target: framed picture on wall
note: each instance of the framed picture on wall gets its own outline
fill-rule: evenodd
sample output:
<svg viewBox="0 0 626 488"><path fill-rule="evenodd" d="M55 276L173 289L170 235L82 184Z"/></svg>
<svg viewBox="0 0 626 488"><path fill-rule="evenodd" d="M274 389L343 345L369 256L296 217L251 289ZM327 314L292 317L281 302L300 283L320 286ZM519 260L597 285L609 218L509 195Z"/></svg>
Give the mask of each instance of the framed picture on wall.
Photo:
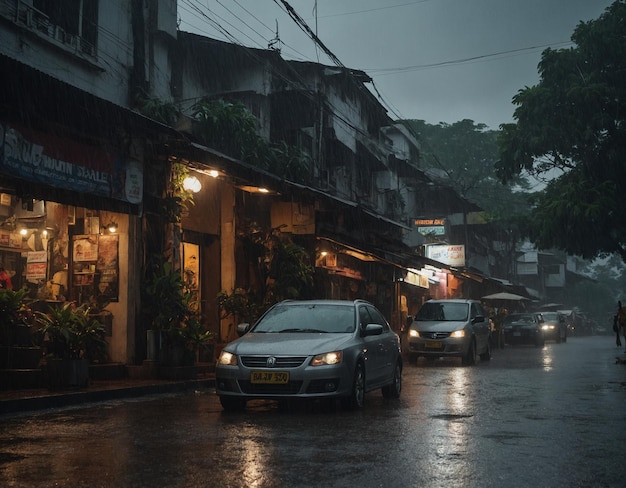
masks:
<svg viewBox="0 0 626 488"><path fill-rule="evenodd" d="M102 297L105 297L108 301L115 302L119 301L119 237L116 233L109 235L101 235L99 239L99 247L98 258L96 268L99 278L97 294Z"/></svg>

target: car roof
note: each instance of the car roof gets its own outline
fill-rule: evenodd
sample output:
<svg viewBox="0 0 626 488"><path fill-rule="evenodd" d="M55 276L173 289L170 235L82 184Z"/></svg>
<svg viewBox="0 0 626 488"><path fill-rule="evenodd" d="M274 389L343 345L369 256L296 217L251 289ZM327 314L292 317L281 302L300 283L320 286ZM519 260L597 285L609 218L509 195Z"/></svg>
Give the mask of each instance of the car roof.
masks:
<svg viewBox="0 0 626 488"><path fill-rule="evenodd" d="M291 304L300 305L313 305L317 304L332 305L336 305L353 306L359 303L368 304L374 306L369 302L362 299L351 300L329 299L311 299L309 300L285 300L278 303L277 305L287 305Z"/></svg>
<svg viewBox="0 0 626 488"><path fill-rule="evenodd" d="M431 299L424 303L430 303L428 302L435 303L481 303L477 300L469 299Z"/></svg>

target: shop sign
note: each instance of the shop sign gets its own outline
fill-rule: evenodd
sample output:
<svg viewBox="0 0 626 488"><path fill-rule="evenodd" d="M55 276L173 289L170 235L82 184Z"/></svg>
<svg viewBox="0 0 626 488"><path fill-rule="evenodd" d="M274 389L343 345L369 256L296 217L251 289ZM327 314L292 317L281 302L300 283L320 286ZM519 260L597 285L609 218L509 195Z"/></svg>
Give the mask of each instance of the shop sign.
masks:
<svg viewBox="0 0 626 488"><path fill-rule="evenodd" d="M445 219L415 219L414 224L417 228L418 232L423 235L433 235L440 236L445 235Z"/></svg>
<svg viewBox="0 0 626 488"><path fill-rule="evenodd" d="M465 245L426 245L426 257L450 266L461 267L465 266Z"/></svg>
<svg viewBox="0 0 626 488"><path fill-rule="evenodd" d="M26 278L27 282L36 283L41 280L45 281L47 276L47 251L35 251L27 253Z"/></svg>
<svg viewBox="0 0 626 488"><path fill-rule="evenodd" d="M425 276L415 271L408 270L405 278L404 279L405 282L412 285L428 289L429 287L428 278Z"/></svg>
<svg viewBox="0 0 626 488"><path fill-rule="evenodd" d="M0 246L20 249L22 246L22 242L23 238L19 232L12 232L8 231L0 230Z"/></svg>
<svg viewBox="0 0 626 488"><path fill-rule="evenodd" d="M114 158L107 152L97 148L65 139L7 125L0 124L0 171L23 179L77 192L103 196L136 204L141 202L143 192L142 183L142 166L137 160L130 163L124 160Z"/></svg>

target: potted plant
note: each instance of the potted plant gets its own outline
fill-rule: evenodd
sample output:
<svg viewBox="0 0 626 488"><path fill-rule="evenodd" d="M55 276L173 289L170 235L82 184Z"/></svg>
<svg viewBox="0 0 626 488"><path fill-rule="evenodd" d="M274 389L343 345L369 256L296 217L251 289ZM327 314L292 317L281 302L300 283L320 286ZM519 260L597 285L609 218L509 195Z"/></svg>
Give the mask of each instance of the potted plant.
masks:
<svg viewBox="0 0 626 488"><path fill-rule="evenodd" d="M90 360L102 354L106 351L107 344L104 338L104 326L90 312L90 308L86 305L77 306L74 302L67 302L62 305L56 306L50 306L48 312L35 312L37 321L40 325L40 331L43 335L47 361L46 366L50 388L77 387L86 387L89 379L89 364Z"/></svg>
<svg viewBox="0 0 626 488"><path fill-rule="evenodd" d="M41 375L40 364L42 357L42 351L38 344L38 336L36 328L32 326L32 314L29 304L27 287L19 290L0 289L0 389L35 387L39 385Z"/></svg>
<svg viewBox="0 0 626 488"><path fill-rule="evenodd" d="M165 368L178 367L192 368L195 364L197 355L202 348L211 348L214 333L207 330L202 323L193 301L195 298L193 293L185 291L183 278L180 272L174 269L171 263L164 261L155 264L143 286L142 305L144 317L152 330L158 333L159 344L157 357L161 374L167 375ZM187 373L190 377L195 373L190 368ZM179 371L171 374L185 374Z"/></svg>

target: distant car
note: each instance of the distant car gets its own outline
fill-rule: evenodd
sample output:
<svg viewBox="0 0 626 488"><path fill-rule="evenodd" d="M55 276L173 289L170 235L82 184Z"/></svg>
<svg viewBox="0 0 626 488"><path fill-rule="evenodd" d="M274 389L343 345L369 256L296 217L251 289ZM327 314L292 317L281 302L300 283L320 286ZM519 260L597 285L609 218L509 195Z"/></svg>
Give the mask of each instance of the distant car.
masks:
<svg viewBox="0 0 626 488"><path fill-rule="evenodd" d="M443 299L439 300L430 300L424 303L411 324L408 331L409 358L414 362L421 356L431 360L440 357L462 357L462 365L472 365L476 363L479 355L482 360L491 360L490 332L490 323L479 301L465 299Z"/></svg>
<svg viewBox="0 0 626 488"><path fill-rule="evenodd" d="M513 313L506 316L503 322L503 330L505 343L510 345L517 344L532 344L543 347L545 341L542 328L543 324L543 319L540 313Z"/></svg>
<svg viewBox="0 0 626 488"><path fill-rule="evenodd" d="M567 341L567 324L563 315L557 312L540 312L544 322L542 326L544 340L553 340L558 343L565 342Z"/></svg>
<svg viewBox="0 0 626 488"><path fill-rule="evenodd" d="M363 408L366 392L381 388L384 398L399 398L401 390L402 360L399 336L392 330L381 312L370 303L362 300L305 300L301 301L283 301L273 306L251 328L248 323L237 326L241 337L226 345L218 359L216 367L216 391L224 410L237 410L245 408L246 402L252 399L268 399L279 400L324 398L341 400L344 406L350 408Z"/></svg>

